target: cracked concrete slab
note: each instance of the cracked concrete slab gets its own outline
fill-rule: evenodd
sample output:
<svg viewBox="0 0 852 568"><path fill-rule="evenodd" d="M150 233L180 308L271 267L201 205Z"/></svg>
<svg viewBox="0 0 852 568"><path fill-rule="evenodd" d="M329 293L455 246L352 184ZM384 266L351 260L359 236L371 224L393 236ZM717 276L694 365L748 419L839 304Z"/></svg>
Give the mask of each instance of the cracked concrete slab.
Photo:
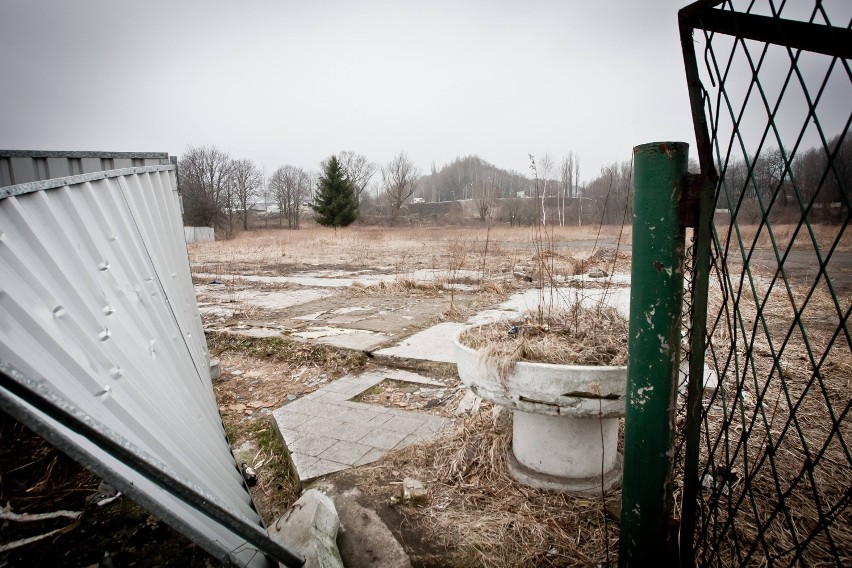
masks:
<svg viewBox="0 0 852 568"><path fill-rule="evenodd" d="M382 356L451 363L456 363L452 344L452 339L459 330L465 327L465 324L452 322L443 322L410 336L396 345L376 351L375 355Z"/></svg>

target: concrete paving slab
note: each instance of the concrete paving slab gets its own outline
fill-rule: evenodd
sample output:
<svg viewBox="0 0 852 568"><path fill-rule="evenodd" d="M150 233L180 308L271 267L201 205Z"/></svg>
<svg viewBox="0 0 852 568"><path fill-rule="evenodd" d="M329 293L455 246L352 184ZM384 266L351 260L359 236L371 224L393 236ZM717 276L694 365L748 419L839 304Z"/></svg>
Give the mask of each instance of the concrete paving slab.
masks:
<svg viewBox="0 0 852 568"><path fill-rule="evenodd" d="M343 441L353 442L357 442L375 430L375 427L370 425L369 423L365 424L350 424L335 433L335 437Z"/></svg>
<svg viewBox="0 0 852 568"><path fill-rule="evenodd" d="M327 449L336 443L338 440L328 437L312 434L307 434L293 442L288 444L288 448L292 452L310 456L317 457Z"/></svg>
<svg viewBox="0 0 852 568"><path fill-rule="evenodd" d="M323 418L319 417L311 420L309 427L311 432L317 434L324 434L338 431L344 427L344 423L336 418L339 416L335 416L335 419L329 418ZM305 428L297 428L297 430L305 431ZM329 435L335 439L338 438L332 434Z"/></svg>
<svg viewBox="0 0 852 568"><path fill-rule="evenodd" d="M302 468L296 467L302 482L347 469L350 467L349 465L322 459L317 459L307 466Z"/></svg>
<svg viewBox="0 0 852 568"><path fill-rule="evenodd" d="M389 378L404 379L419 384L441 384L415 373L386 369L379 369L364 374L347 376L333 382L314 392L277 409L273 413L279 432L291 454L292 462L302 482L351 467L379 460L390 450L427 441L436 437L452 423L443 417L412 411L404 411L347 400Z"/></svg>
<svg viewBox="0 0 852 568"><path fill-rule="evenodd" d="M392 450L407 437L407 434L385 429L378 428L373 430L361 439L361 443L367 444L375 449L384 450Z"/></svg>
<svg viewBox="0 0 852 568"><path fill-rule="evenodd" d="M209 290L204 293L205 297L219 300L223 303L231 303L235 298L237 302L266 310L278 310L297 305L303 304L331 296L335 293L329 290L321 289L303 289L279 291L268 291L252 290L251 293L231 292L224 288L220 290Z"/></svg>
<svg viewBox="0 0 852 568"><path fill-rule="evenodd" d="M374 355L387 357L449 363L455 363L453 339L458 330L469 325L480 325L503 320L512 321L520 319L525 312L534 312L542 299L539 289L530 289L510 296L508 300L492 308L478 312L465 323L443 322L413 335L392 346L375 351ZM559 288L554 295L546 294L544 300L545 305L558 309L567 307L572 302L581 301L585 306L593 307L602 301L618 310L625 318L629 317L630 287L625 287L605 289L591 286L582 290L567 287ZM619 280L623 280L623 276L615 275Z"/></svg>
<svg viewBox="0 0 852 568"><path fill-rule="evenodd" d="M399 432L407 435L412 433L425 423L425 421L419 418L404 416L393 416L386 422L382 426L383 429Z"/></svg>
<svg viewBox="0 0 852 568"><path fill-rule="evenodd" d="M336 335L319 338L316 342L344 349L361 350L369 351L389 341L391 337L382 333L364 330L350 330L349 334Z"/></svg>
<svg viewBox="0 0 852 568"><path fill-rule="evenodd" d="M443 322L409 337L394 346L376 351L374 355L398 358L433 361L449 363L455 363L454 351L452 347L452 339L459 329L464 328L465 324L453 322Z"/></svg>
<svg viewBox="0 0 852 568"><path fill-rule="evenodd" d="M369 451L375 448L355 442L341 441L335 444L318 456L321 459L325 459L347 465L351 465L355 463Z"/></svg>
<svg viewBox="0 0 852 568"><path fill-rule="evenodd" d="M353 465L353 467L357 467L363 465L376 462L386 455L386 451L379 449L373 448Z"/></svg>
<svg viewBox="0 0 852 568"><path fill-rule="evenodd" d="M272 412L278 426L278 427L290 430L295 428L309 419L310 415L299 412L289 408L285 413L284 408L280 408Z"/></svg>

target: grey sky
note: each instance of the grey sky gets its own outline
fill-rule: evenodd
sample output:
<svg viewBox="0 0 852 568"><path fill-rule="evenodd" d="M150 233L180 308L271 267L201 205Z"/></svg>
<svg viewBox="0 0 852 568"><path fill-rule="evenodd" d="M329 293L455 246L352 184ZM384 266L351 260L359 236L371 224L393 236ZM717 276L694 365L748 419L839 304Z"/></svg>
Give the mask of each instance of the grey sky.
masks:
<svg viewBox="0 0 852 568"><path fill-rule="evenodd" d="M664 139L694 143L675 15L687 0L623 1L341 1L333 2L243 1L144 2L0 0L0 98L0 148L183 152L187 145L215 144L236 158L251 158L271 170L284 163L313 168L327 155L349 149L382 163L403 149L425 173L433 160L438 167L459 155L477 154L499 166L527 173L528 154L579 152L583 179L594 177L603 163L629 159L633 145Z"/></svg>

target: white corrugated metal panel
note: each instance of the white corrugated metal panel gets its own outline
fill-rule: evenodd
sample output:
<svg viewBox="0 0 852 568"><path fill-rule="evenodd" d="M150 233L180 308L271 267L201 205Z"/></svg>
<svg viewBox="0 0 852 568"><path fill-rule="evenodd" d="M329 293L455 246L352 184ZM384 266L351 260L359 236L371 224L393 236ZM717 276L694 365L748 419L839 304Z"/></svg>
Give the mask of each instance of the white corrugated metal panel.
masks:
<svg viewBox="0 0 852 568"><path fill-rule="evenodd" d="M161 165L169 162L168 153L146 152L117 152L71 151L19 150L0 150L0 187L8 186L101 171L125 168Z"/></svg>
<svg viewBox="0 0 852 568"><path fill-rule="evenodd" d="M209 359L191 281L177 198L174 166L159 166L78 176L74 179L5 188L6 199L0 199L0 364L17 371L127 442L137 452L149 455L241 519L260 528L260 520L252 505L227 443L209 377ZM93 460L93 469L141 492L142 499L219 557L240 564L265 564L265 558L232 532L156 486L106 451L17 399L18 411L35 412L36 429L59 439ZM13 397L0 390L7 402Z"/></svg>
<svg viewBox="0 0 852 568"><path fill-rule="evenodd" d="M187 243L194 242L210 242L215 240L214 228L210 227L184 227L185 239Z"/></svg>

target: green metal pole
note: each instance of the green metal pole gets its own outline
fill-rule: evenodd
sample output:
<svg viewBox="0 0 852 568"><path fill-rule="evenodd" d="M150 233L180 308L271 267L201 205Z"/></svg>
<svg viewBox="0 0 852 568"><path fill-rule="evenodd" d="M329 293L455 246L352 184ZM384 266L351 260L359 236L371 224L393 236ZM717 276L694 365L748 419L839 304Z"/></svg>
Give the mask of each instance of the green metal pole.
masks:
<svg viewBox="0 0 852 568"><path fill-rule="evenodd" d="M634 203L628 369L619 563L621 567L670 564L674 551L669 545L669 519L672 509L673 434L680 351L683 283L684 230L678 217L678 205L688 161L688 144L679 142L659 142L634 147Z"/></svg>

